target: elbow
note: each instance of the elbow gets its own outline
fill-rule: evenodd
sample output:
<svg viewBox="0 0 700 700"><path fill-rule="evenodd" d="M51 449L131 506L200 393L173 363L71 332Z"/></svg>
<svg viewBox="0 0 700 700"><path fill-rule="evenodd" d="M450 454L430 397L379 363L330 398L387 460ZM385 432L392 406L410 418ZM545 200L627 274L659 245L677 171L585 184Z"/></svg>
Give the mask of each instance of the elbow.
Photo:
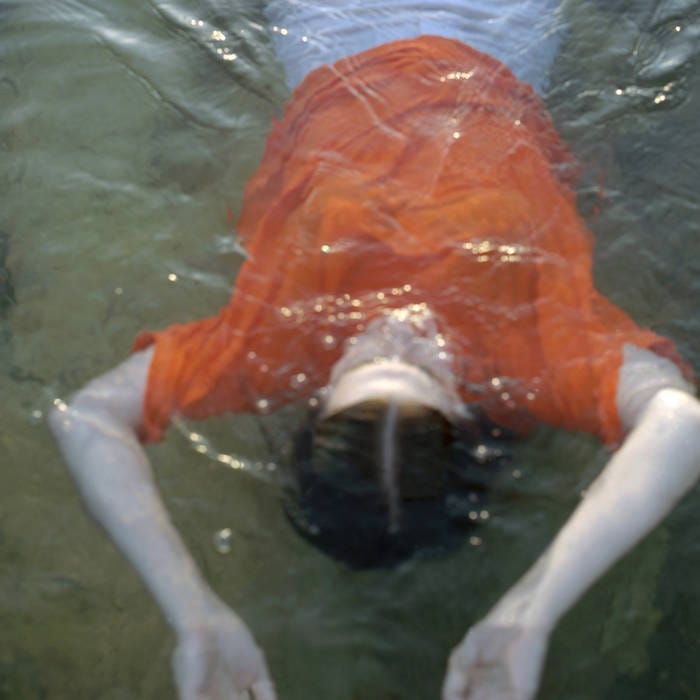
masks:
<svg viewBox="0 0 700 700"><path fill-rule="evenodd" d="M107 413L104 417L91 406L85 403L83 392L77 394L69 404L58 398L47 416L48 426L54 438L65 452L66 447L84 439L88 434L98 431L107 423L112 423Z"/></svg>
<svg viewBox="0 0 700 700"><path fill-rule="evenodd" d="M57 400L47 416L48 427L56 442L68 470L74 478L80 481L87 466L87 462L84 457L86 449L90 442L90 427L73 404L70 405L61 400Z"/></svg>
<svg viewBox="0 0 700 700"><path fill-rule="evenodd" d="M700 404L694 396L684 391L673 388L665 388L657 392L649 402L642 420L653 420L659 431L670 430L679 435L685 435L690 439L700 442Z"/></svg>
<svg viewBox="0 0 700 700"><path fill-rule="evenodd" d="M49 428L58 445L70 472L77 478L92 468L92 457L97 453L104 462L104 452L117 445L130 444L138 441L131 428L120 421L119 417L102 407L95 408L82 394L78 394L70 404L58 400L47 416Z"/></svg>

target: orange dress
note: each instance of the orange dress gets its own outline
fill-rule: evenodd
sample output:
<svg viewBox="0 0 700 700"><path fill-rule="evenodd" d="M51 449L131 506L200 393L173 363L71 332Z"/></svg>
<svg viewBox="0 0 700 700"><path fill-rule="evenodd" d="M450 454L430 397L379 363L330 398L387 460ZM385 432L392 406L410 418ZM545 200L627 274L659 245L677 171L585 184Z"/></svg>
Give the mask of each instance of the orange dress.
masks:
<svg viewBox="0 0 700 700"><path fill-rule="evenodd" d="M213 317L138 336L135 351L156 343L144 405L143 439L157 441L174 413L197 419L226 412L265 411L308 396L326 384L345 340L362 332L368 321L389 309L425 304L433 314L452 353L464 402L478 401L495 421L517 429L536 419L563 428L591 432L610 444L623 437L615 401L624 343L648 348L675 361L689 375L670 341L642 328L595 290L592 278L592 236L578 214L571 186L577 175L576 163L559 138L539 98L498 61L456 41L426 36L386 44L313 71L295 91L280 121L273 126L261 164L247 185L237 230L249 256L241 268L228 305Z"/></svg>

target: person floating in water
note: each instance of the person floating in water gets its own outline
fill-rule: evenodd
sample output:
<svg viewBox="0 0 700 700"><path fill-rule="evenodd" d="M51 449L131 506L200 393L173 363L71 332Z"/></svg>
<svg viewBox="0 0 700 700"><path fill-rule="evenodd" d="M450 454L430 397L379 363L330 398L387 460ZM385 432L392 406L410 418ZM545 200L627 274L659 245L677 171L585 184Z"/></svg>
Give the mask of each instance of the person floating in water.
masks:
<svg viewBox="0 0 700 700"><path fill-rule="evenodd" d="M595 289L592 277L592 238L575 207L576 164L537 96L556 52L562 22L555 0L441 2L276 0L267 6L275 47L293 91L282 117L272 128L260 166L247 185L237 230L247 254L227 306L210 318L139 335L129 360L82 388L69 405L59 403L49 422L88 507L142 576L177 635L175 674L181 698L232 698L247 690L258 700L276 698L264 658L241 620L209 590L173 527L158 496L141 442L159 441L174 415L198 419L226 412L269 412L293 402L316 403L315 424L306 434L297 492L300 509L323 524L308 536L352 532L331 526L335 511L375 523L355 546L399 551L405 534L418 540L444 507L450 441L481 417L514 433L525 433L535 421L594 434L617 451L547 550L453 651L442 690L444 700L525 700L535 696L551 630L587 588L667 514L700 475L700 413L691 372L669 340L641 327ZM432 446L432 459L412 447L420 439ZM370 446L367 458L357 449L357 434ZM415 504L436 506L413 518Z"/></svg>

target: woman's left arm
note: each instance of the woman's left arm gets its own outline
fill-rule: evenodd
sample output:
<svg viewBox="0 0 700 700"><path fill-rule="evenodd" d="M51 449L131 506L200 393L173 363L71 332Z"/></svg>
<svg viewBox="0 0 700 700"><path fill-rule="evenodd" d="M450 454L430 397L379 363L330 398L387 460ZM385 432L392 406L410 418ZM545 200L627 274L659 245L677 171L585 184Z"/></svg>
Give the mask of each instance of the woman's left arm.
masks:
<svg viewBox="0 0 700 700"><path fill-rule="evenodd" d="M535 697L551 631L563 615L600 576L656 526L700 478L700 404L678 379L667 372L654 376L643 372L660 363L639 352L621 373L618 405L622 419L631 429L625 442L590 488L584 499L534 566L508 591L483 620L473 627L451 655L443 690L443 700L529 700Z"/></svg>

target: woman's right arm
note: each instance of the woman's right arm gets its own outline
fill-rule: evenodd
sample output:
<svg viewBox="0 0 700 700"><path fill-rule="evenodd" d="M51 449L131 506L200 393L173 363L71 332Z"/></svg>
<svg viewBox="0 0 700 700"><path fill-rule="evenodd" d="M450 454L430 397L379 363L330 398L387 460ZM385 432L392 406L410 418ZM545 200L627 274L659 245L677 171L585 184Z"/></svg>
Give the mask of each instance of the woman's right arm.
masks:
<svg viewBox="0 0 700 700"><path fill-rule="evenodd" d="M147 350L133 355L121 365L91 382L79 392L69 405L59 401L50 414L49 424L87 508L138 572L157 601L179 640L173 662L180 697L186 700L236 697L249 689L256 700L274 700L275 696L263 656L243 622L217 598L205 582L171 522L156 489L150 465L137 437L152 351Z"/></svg>

